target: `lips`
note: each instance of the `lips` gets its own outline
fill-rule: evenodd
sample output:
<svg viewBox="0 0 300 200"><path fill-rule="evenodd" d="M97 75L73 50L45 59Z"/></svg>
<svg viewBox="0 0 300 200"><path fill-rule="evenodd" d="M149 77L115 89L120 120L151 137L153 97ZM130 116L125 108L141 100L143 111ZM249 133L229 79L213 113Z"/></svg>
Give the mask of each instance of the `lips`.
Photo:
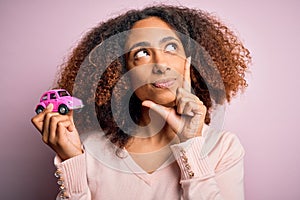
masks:
<svg viewBox="0 0 300 200"><path fill-rule="evenodd" d="M169 88L175 83L176 79L174 78L166 78L168 79L164 79L158 80L153 82L152 85L157 88Z"/></svg>

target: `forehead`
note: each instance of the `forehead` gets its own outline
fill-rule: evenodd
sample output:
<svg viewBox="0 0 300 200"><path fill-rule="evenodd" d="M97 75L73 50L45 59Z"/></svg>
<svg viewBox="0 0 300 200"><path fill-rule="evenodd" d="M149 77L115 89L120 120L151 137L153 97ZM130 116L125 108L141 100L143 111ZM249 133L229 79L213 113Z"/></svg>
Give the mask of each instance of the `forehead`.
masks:
<svg viewBox="0 0 300 200"><path fill-rule="evenodd" d="M171 26L161 19L157 17L148 17L150 18L143 19L136 22L135 23L132 28L132 29L141 28L158 28L171 29Z"/></svg>
<svg viewBox="0 0 300 200"><path fill-rule="evenodd" d="M159 18L157 17L150 17L136 22L132 28L129 32L129 34L127 38L126 45L127 47L137 42L141 42L146 41L154 44L162 38L171 36L177 39L179 39L175 32L171 27L171 26Z"/></svg>

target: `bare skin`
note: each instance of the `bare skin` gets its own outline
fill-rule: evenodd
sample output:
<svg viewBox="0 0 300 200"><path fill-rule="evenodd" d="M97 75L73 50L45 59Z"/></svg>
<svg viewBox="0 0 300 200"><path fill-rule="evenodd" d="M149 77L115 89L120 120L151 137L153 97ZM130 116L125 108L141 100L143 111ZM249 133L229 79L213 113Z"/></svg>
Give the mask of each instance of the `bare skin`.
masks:
<svg viewBox="0 0 300 200"><path fill-rule="evenodd" d="M149 131L141 133L143 137L133 137L125 147L128 152L132 154L133 159L147 172L151 173L161 165L170 153L168 149L161 157L153 154L154 162L146 164L136 154L143 153L147 154L157 152L163 148L172 144L182 142L194 137L200 136L203 126L206 112L206 108L196 95L191 94L190 62L190 58L186 58L181 42L169 25L155 16L138 21L133 27L133 29L148 28L159 28L167 31L158 32L155 38L141 32L129 38L125 48L132 48L127 58L127 66L129 70L145 65L149 66L147 71L143 70L141 75L138 69L132 80L132 84L139 84L135 82L145 77L149 83L136 90L135 93L142 102L142 115L141 124L148 124L150 120L149 117L149 110L154 111L156 120L166 120L166 125L157 133L153 135L150 132L153 127L149 126ZM83 153L79 136L73 121L72 112L67 115L61 115L57 113L53 113L51 103L43 112L33 117L32 122L42 135L43 141L55 151L62 160L68 159ZM141 45L141 42L148 42Z"/></svg>
<svg viewBox="0 0 300 200"><path fill-rule="evenodd" d="M133 84L141 82L150 82L135 90L137 97L143 101L142 117L141 124L148 124L150 120L149 117L149 109L154 110L158 115L152 118L160 118L168 123L159 133L153 136L144 132L152 137L133 138L133 142L129 142L127 149L133 152L146 152L145 148L150 152L155 151L163 146L167 145L177 136L181 143L190 138L197 136L201 136L201 131L204 123L204 119L206 112L206 108L196 95L192 95L191 90L190 65L190 58L186 58L182 43L178 37L168 24L156 17L150 17L139 21L131 28L138 31L132 33L129 37L126 47L131 50L127 58L129 71L146 65L142 70L138 70L132 78ZM174 78L174 83L159 85L156 87L151 84L157 80L172 80ZM144 80L140 80L142 76Z"/></svg>
<svg viewBox="0 0 300 200"><path fill-rule="evenodd" d="M52 112L53 106L52 104L49 104L45 110L32 118L32 122L34 125L42 135L42 139L44 143L45 143L53 149L62 160L65 160L81 154L83 153L81 146L81 142L77 131L74 124L72 115L72 111L67 114L69 115L61 115L55 112Z"/></svg>

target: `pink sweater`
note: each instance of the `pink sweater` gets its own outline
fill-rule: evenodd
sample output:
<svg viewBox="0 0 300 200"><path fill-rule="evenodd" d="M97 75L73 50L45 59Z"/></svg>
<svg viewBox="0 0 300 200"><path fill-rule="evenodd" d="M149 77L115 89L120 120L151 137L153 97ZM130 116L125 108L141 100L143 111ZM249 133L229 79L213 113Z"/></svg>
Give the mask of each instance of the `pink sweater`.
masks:
<svg viewBox="0 0 300 200"><path fill-rule="evenodd" d="M238 139L234 134L227 132L219 133L213 137L209 137L209 132L207 126L202 137L197 137L180 144L175 144L171 146L173 154L161 167L151 174L146 173L140 166L136 164L126 150L121 150L119 158L116 154L115 149L111 143L100 134L94 134L89 136L84 142L85 153L62 162L56 156L55 163L58 170L57 176L63 192L58 195L57 199L64 199L59 196L66 196L73 200L118 200L122 199L163 200L173 200L177 199L196 200L214 200L218 199L233 200L244 200L243 169L243 164L244 150Z"/></svg>

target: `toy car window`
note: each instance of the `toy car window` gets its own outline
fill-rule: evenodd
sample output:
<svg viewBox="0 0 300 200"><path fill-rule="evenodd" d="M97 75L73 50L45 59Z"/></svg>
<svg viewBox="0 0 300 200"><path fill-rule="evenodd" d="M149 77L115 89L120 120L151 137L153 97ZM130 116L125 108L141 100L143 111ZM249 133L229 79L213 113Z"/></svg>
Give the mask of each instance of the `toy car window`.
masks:
<svg viewBox="0 0 300 200"><path fill-rule="evenodd" d="M59 91L58 93L60 97L66 96L70 96L67 91Z"/></svg>
<svg viewBox="0 0 300 200"><path fill-rule="evenodd" d="M51 93L50 95L50 99L56 99L56 97L55 93Z"/></svg>
<svg viewBox="0 0 300 200"><path fill-rule="evenodd" d="M43 96L42 99L43 100L47 100L47 94Z"/></svg>

